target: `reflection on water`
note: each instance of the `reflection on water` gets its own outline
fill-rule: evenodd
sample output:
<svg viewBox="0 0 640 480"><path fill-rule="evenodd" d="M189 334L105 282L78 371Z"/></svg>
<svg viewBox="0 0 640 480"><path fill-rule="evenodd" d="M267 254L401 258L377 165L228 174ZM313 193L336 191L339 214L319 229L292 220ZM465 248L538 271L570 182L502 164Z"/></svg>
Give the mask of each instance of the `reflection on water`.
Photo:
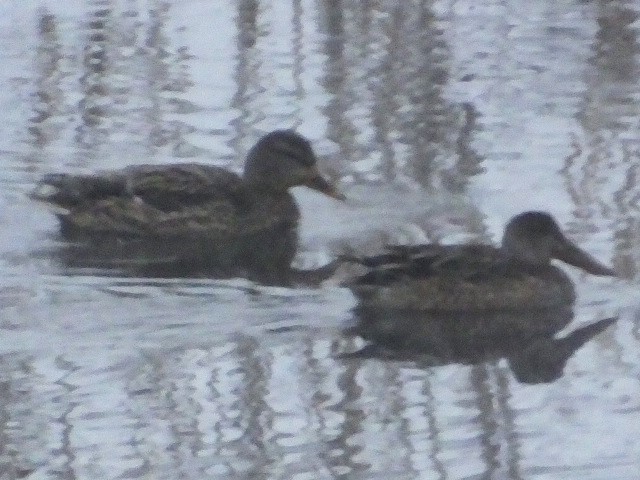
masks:
<svg viewBox="0 0 640 480"><path fill-rule="evenodd" d="M566 159L562 170L575 210L575 227L581 230L598 228L597 225L605 225L615 236L613 263L625 277L632 278L638 274L638 198L637 181L639 144L638 103L636 99L638 92L638 72L640 68L640 44L638 40L637 29L634 25L640 14L635 5L603 2L598 8L597 29L588 60L591 67L586 80L587 91L577 115L581 128L580 133L572 133L572 152Z"/></svg>
<svg viewBox="0 0 640 480"><path fill-rule="evenodd" d="M524 311L461 313L446 313L416 312L397 310L381 310L359 309L357 313L357 325L353 331L373 343L346 357L370 357L382 354L383 358L421 359L421 365L431 366L455 363L474 364L506 358L517 379L524 383L552 382L561 376L567 360L586 342L615 322L617 318L603 319L575 330L565 337L559 339L554 336L574 318L571 308Z"/></svg>
<svg viewBox="0 0 640 480"><path fill-rule="evenodd" d="M0 478L285 478L289 479L360 478L637 478L640 454L638 423L640 366L636 282L640 254L637 176L640 155L638 2L632 1L350 1L237 1L230 9L224 2L166 1L43 0L37 4L0 2L2 157L0 210ZM133 163L204 162L236 170L260 133L291 126L310 138L351 199L339 208L300 191L303 220L301 263L317 255L327 261L344 248L377 250L383 243L494 239L507 218L522 210L545 209L571 228L568 236L605 261L610 257L629 282L573 276L579 292L574 314L527 322L551 326L531 344L476 341L468 321L417 323L437 354L409 361L344 355L386 338L385 320L375 321L358 336L351 329L358 321L350 292L330 284L315 290L266 288L241 280L122 278L98 269L65 269L59 265L55 218L35 207L26 196L41 175L50 171L81 172L118 168ZM417 322L394 319L412 343ZM621 305L619 321L597 335L618 312ZM494 339L483 325L474 331Z"/></svg>

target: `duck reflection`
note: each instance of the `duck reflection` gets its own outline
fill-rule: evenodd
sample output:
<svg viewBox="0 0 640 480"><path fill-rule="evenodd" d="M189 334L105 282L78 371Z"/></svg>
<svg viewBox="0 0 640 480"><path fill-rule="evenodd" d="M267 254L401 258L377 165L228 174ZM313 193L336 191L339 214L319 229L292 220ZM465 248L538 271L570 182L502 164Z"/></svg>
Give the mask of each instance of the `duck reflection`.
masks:
<svg viewBox="0 0 640 480"><path fill-rule="evenodd" d="M570 323L573 317L572 308L516 311L442 313L359 308L355 310L356 325L349 330L370 342L362 350L342 355L342 358L375 358L397 360L414 360L425 366L435 366L455 363L466 364L476 364L506 358L515 376L520 382L530 384L551 382L561 377L568 359L584 344L615 322L617 318L607 318L577 329L562 338L556 338L555 334Z"/></svg>

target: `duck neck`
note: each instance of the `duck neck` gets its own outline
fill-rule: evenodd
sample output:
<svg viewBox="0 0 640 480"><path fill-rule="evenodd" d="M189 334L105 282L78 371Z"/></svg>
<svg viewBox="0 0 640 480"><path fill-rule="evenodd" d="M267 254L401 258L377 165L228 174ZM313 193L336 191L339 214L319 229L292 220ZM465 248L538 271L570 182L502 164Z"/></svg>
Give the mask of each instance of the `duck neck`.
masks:
<svg viewBox="0 0 640 480"><path fill-rule="evenodd" d="M530 267L536 269L547 267L550 265L551 258L548 252L540 248L536 248L536 246L527 244L525 245L520 242L507 242L502 245L501 249L504 256L507 260L512 263Z"/></svg>

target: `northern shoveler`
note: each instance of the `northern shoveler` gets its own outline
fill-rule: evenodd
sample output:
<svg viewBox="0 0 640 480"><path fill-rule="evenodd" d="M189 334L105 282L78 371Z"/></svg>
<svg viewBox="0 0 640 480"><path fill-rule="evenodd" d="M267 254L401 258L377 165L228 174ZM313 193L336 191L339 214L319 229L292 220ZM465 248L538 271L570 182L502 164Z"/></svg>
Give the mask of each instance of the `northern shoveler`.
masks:
<svg viewBox="0 0 640 480"><path fill-rule="evenodd" d="M501 246L497 247L482 244L450 245L389 246L386 253L375 256L346 259L363 264L370 271L347 283L364 308L399 309L425 311L475 311L555 308L572 305L575 300L575 288L569 276L550 261L555 258L580 268L592 274L615 276L614 270L602 264L565 237L554 218L546 212L530 211L515 216L506 225Z"/></svg>
<svg viewBox="0 0 640 480"><path fill-rule="evenodd" d="M270 284L287 284L292 272L290 265L297 250L299 209L289 189L295 186L306 186L341 201L345 197L320 174L316 166L316 157L309 141L293 130L277 130L263 136L250 150L247 156L242 177L220 167L193 163L157 165L135 165L118 170L86 175L50 174L43 177L31 197L54 206L64 238L110 245L100 251L134 251L147 258L170 257L170 262L217 276L245 276ZM143 257L139 265L147 263Z"/></svg>

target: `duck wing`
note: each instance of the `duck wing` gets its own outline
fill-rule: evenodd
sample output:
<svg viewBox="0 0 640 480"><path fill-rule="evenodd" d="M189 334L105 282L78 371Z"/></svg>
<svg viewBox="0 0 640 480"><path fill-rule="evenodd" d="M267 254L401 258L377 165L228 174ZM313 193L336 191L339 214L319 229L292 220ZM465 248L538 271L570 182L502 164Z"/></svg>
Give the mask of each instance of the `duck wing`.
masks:
<svg viewBox="0 0 640 480"><path fill-rule="evenodd" d="M487 245L472 244L447 246L429 245L422 247L392 247L384 254L364 259L360 262L369 267L369 271L351 281L348 285L359 300L361 308L372 308L429 311L462 311L521 310L547 308L565 308L575 302L575 290L569 277L560 269L552 265L536 265L519 262L505 256L500 249Z"/></svg>
<svg viewBox="0 0 640 480"><path fill-rule="evenodd" d="M231 202L215 199L192 205L177 205L171 211L165 211L150 204L137 197L110 197L82 205L59 217L64 235L71 238L106 234L124 239L139 237L181 237L197 240L204 237L221 238L236 235L239 229L239 219L236 208Z"/></svg>
<svg viewBox="0 0 640 480"><path fill-rule="evenodd" d="M127 167L123 171L127 184L127 190L133 195L141 199L147 204L166 212L174 212L179 211L186 207L202 205L212 201L224 201L229 202L240 209L248 209L248 200L244 183L238 175L221 167L192 163L186 164L142 165Z"/></svg>
<svg viewBox="0 0 640 480"><path fill-rule="evenodd" d="M61 222L63 234L72 237L85 234L92 235L106 233L119 236L176 236L202 233L228 235L238 230L238 219L251 209L253 201L240 177L234 173L216 166L192 164L138 165L119 170L90 175L51 174L44 177L31 197L57 207L56 212Z"/></svg>
<svg viewBox="0 0 640 480"><path fill-rule="evenodd" d="M387 247L387 251L379 255L354 259L371 270L357 278L355 283L362 285L388 285L402 279L426 280L430 278L454 276L459 279L476 280L503 272L506 267L506 263L497 248L484 244L450 245L426 244L428 245L404 246L393 245Z"/></svg>
<svg viewBox="0 0 640 480"><path fill-rule="evenodd" d="M85 175L53 173L44 176L31 195L35 199L63 208L71 208L111 198L128 198L137 197L146 203L164 211L176 210L185 205L192 205L213 199L225 199L243 205L244 187L242 179L234 173L217 166L190 163L188 164L137 165L118 170Z"/></svg>

